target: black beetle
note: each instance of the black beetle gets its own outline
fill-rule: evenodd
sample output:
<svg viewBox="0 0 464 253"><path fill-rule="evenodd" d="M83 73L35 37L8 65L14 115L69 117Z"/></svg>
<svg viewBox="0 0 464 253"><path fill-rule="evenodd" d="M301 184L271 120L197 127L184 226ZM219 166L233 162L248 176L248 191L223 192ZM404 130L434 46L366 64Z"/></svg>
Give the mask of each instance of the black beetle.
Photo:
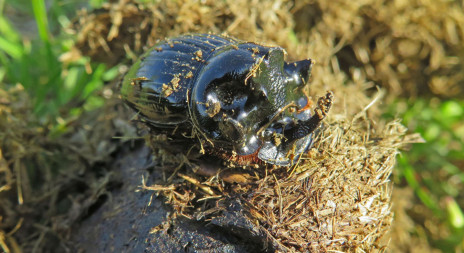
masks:
<svg viewBox="0 0 464 253"><path fill-rule="evenodd" d="M254 43L240 41L230 37L207 34L191 34L161 41L139 59L130 69L123 81L121 90L122 98L141 115L152 128L168 131L183 132L193 129L202 142L207 152L220 155L242 165L264 162L278 165L289 166L312 144L313 134L332 105L332 93L328 92L325 97L320 98L315 115L311 116L309 108L311 103L303 90L309 78L313 62L309 59L288 63L284 61L284 49L277 47L269 47Z"/></svg>

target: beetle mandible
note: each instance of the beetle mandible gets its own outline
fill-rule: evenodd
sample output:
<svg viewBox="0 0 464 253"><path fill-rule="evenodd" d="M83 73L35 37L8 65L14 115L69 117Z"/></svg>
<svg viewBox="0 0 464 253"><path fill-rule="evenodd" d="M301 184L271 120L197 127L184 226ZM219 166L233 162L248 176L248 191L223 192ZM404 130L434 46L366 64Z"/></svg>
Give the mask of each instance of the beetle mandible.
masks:
<svg viewBox="0 0 464 253"><path fill-rule="evenodd" d="M165 40L158 43L136 61L123 79L121 91L123 100L138 112L152 129L180 132L195 129L207 152L229 158L237 164L242 165L264 162L288 167L306 150L312 145L314 131L318 128L331 106L333 95L329 92L319 99L314 116L310 111L310 102L303 90L309 79L313 62L309 59L289 63L284 61L285 50L280 47L269 47L254 43L241 41L230 37L208 34L191 34Z"/></svg>

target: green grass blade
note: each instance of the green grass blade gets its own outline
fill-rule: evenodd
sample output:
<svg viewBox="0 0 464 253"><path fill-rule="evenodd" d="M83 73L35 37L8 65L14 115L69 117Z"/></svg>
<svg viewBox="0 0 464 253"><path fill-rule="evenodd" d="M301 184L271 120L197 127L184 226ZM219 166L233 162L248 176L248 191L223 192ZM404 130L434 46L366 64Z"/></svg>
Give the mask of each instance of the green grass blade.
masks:
<svg viewBox="0 0 464 253"><path fill-rule="evenodd" d="M37 24L39 35L42 41L46 42L47 44L50 40L49 36L48 23L47 14L44 0L31 0L34 14Z"/></svg>
<svg viewBox="0 0 464 253"><path fill-rule="evenodd" d="M8 38L8 41L13 42L19 43L21 42L21 38L20 36L14 29L8 21L4 16L0 15L0 34Z"/></svg>
<svg viewBox="0 0 464 253"><path fill-rule="evenodd" d="M21 45L14 42L9 41L4 38L5 37L0 37L0 49L15 59L20 59L23 55L23 49Z"/></svg>

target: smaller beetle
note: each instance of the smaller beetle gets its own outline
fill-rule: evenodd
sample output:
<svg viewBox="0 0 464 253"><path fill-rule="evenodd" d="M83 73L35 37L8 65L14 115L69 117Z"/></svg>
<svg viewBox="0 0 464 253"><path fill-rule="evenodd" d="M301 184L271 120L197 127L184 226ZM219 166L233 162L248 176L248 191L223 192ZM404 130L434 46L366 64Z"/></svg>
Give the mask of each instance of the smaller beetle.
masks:
<svg viewBox="0 0 464 253"><path fill-rule="evenodd" d="M309 79L313 61L309 59L288 63L284 61L284 49L277 47L269 47L254 43L240 41L230 37L207 34L192 34L169 39L160 42L147 52L130 68L123 81L121 91L123 100L136 110L152 129L171 134L170 138L190 140L179 133L188 132L194 129L207 153L218 155L234 162L238 165L249 165L263 162L284 166L292 165L312 144L314 131L317 129L331 107L333 96L331 92L319 99L313 116L309 110L311 103L303 90Z"/></svg>

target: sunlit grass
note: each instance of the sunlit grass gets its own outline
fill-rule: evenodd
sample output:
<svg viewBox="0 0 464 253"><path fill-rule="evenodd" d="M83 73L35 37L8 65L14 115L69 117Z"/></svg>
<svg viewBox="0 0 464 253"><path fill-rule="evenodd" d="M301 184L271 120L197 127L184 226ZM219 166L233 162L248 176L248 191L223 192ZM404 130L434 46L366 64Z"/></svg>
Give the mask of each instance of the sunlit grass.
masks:
<svg viewBox="0 0 464 253"><path fill-rule="evenodd" d="M427 142L413 145L411 150L404 152L398 159L398 167L395 180L400 184L403 180L413 189L423 205L432 210L435 216L452 235L447 238L438 236L429 239L434 245L444 251L464 250L464 215L462 211L464 204L464 171L462 167L464 163L464 101L456 99L443 101L436 98L430 99L419 99L412 102L401 100L391 106L391 111L397 112L411 132L419 132Z"/></svg>
<svg viewBox="0 0 464 253"><path fill-rule="evenodd" d="M102 105L104 101L94 93L101 90L105 82L114 79L117 74L115 69L108 70L103 64L93 63L87 57L75 57L65 63L61 61L63 55L70 52L75 40L72 36L62 32L70 22L66 14L68 8L60 2L54 1L47 9L44 1L37 1L33 0L28 3L23 1L11 4L10 8L21 8L21 10L31 10L31 18L37 25L37 36L30 39L22 36L20 31L16 30L9 19L4 15L0 15L0 82L5 86L21 84L31 97L30 103L38 120L44 124L49 123L53 125L58 124L58 118L64 119L71 114L78 115L83 109L93 109ZM57 32L52 32L49 26L58 27ZM14 1L1 2L3 11L5 5ZM96 1L99 5L101 1Z"/></svg>

